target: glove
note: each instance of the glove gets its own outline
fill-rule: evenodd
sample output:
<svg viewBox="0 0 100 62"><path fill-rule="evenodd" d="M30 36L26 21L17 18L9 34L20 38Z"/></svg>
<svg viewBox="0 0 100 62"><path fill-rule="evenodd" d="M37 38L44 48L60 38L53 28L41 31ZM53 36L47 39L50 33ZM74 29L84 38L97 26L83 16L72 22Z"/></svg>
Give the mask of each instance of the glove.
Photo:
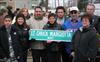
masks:
<svg viewBox="0 0 100 62"><path fill-rule="evenodd" d="M75 57L75 52L71 52L70 56L71 55L73 57Z"/></svg>
<svg viewBox="0 0 100 62"><path fill-rule="evenodd" d="M33 41L31 42L36 41L36 39L32 39L29 41Z"/></svg>
<svg viewBox="0 0 100 62"><path fill-rule="evenodd" d="M53 41L48 40L47 43L52 43Z"/></svg>

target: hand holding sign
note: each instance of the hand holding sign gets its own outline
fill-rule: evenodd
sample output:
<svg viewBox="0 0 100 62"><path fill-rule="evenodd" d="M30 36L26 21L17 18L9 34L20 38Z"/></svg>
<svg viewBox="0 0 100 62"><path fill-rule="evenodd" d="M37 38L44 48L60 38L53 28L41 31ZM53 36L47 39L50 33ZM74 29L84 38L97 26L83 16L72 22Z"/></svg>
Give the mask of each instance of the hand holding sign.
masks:
<svg viewBox="0 0 100 62"><path fill-rule="evenodd" d="M48 40L47 43L52 43L53 41Z"/></svg>

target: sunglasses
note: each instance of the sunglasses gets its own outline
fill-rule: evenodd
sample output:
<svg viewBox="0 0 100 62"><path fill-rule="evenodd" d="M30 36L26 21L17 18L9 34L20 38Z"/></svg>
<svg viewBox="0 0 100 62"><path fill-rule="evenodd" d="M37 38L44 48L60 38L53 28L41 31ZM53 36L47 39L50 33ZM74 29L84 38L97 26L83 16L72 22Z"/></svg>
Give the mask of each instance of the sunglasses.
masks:
<svg viewBox="0 0 100 62"><path fill-rule="evenodd" d="M71 11L70 14L76 14L78 12L76 11Z"/></svg>

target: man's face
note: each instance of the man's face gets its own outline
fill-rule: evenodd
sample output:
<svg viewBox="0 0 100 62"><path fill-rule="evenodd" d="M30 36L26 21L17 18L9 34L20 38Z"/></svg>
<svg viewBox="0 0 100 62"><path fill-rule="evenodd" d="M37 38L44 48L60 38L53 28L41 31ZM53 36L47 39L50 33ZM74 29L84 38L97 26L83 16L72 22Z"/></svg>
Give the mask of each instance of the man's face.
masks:
<svg viewBox="0 0 100 62"><path fill-rule="evenodd" d="M58 8L57 13L58 18L63 18L64 17L64 13L63 9L59 9Z"/></svg>
<svg viewBox="0 0 100 62"><path fill-rule="evenodd" d="M87 14L93 15L95 10L95 7L91 5L88 5L86 9Z"/></svg>
<svg viewBox="0 0 100 62"><path fill-rule="evenodd" d="M9 18L5 18L4 21L4 25L7 27L11 26L12 20Z"/></svg>
<svg viewBox="0 0 100 62"><path fill-rule="evenodd" d="M34 13L36 17L41 17L42 15L42 10L40 8L36 8L35 13Z"/></svg>
<svg viewBox="0 0 100 62"><path fill-rule="evenodd" d="M73 20L77 20L77 19L79 16L79 12L75 10L71 11L70 10L70 15Z"/></svg>

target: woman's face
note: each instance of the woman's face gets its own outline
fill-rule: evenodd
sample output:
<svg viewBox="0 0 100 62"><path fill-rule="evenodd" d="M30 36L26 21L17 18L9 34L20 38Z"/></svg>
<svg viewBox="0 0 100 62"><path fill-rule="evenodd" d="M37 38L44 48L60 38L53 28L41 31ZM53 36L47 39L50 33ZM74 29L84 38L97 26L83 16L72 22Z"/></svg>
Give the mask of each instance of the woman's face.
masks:
<svg viewBox="0 0 100 62"><path fill-rule="evenodd" d="M20 26L21 25L24 23L24 19L21 17L20 16L17 20L17 22Z"/></svg>
<svg viewBox="0 0 100 62"><path fill-rule="evenodd" d="M52 25L55 21L55 17L54 16L50 16L52 17L48 18L48 20Z"/></svg>
<svg viewBox="0 0 100 62"><path fill-rule="evenodd" d="M83 27L89 27L90 23L88 18L83 18L82 21Z"/></svg>
<svg viewBox="0 0 100 62"><path fill-rule="evenodd" d="M45 15L46 18L48 18L49 12L46 12Z"/></svg>
<svg viewBox="0 0 100 62"><path fill-rule="evenodd" d="M25 17L28 15L28 10L26 9L24 9L23 12L22 12Z"/></svg>

